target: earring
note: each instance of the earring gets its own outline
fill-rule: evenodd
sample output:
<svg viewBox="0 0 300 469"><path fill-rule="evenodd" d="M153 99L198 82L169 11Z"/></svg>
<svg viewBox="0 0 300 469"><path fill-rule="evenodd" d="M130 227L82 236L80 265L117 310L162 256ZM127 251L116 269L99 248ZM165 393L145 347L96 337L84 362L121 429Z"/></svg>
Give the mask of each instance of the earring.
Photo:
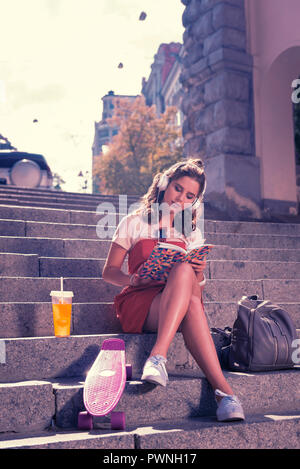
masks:
<svg viewBox="0 0 300 469"><path fill-rule="evenodd" d="M166 190L167 187L169 182L169 177L165 174L164 174L160 177L159 184L158 182L157 186L160 191L162 191Z"/></svg>

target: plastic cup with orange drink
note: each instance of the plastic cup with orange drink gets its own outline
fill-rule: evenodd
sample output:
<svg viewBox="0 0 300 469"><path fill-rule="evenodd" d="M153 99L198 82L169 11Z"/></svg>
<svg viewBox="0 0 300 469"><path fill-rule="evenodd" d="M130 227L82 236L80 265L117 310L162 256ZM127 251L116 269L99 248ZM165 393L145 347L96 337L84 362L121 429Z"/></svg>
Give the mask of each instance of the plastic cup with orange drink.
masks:
<svg viewBox="0 0 300 469"><path fill-rule="evenodd" d="M52 298L53 322L54 322L54 332L55 336L59 337L70 336L71 323L72 301L73 296L74 296L72 291L63 291L63 278L61 278L61 291L51 291L50 295Z"/></svg>

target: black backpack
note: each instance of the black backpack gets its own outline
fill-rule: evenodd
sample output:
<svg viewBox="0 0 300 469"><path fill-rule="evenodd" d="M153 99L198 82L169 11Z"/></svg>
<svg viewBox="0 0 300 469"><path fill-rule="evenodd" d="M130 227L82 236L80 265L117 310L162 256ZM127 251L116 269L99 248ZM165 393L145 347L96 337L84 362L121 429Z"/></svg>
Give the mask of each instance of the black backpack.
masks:
<svg viewBox="0 0 300 469"><path fill-rule="evenodd" d="M294 350L292 344L297 337L296 328L288 313L277 305L268 300L260 300L256 294L251 296L243 296L238 303L238 307L237 318L234 323L232 331L228 326L222 332L219 328L211 330L223 335L223 344L229 344L223 346L219 357L222 367L234 371L268 371L293 368L295 364L292 360L292 354Z"/></svg>

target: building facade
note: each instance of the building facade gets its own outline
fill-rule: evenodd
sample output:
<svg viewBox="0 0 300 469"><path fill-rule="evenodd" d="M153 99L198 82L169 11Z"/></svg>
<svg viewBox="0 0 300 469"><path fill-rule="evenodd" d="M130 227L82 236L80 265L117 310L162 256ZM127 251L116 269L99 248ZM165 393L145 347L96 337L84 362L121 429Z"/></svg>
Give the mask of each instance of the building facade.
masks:
<svg viewBox="0 0 300 469"><path fill-rule="evenodd" d="M161 44L154 58L154 61L151 67L151 71L148 79L143 78L142 85L142 94L145 96L146 104L150 106L155 104L158 115L162 114L165 110L167 106L176 106L178 109L177 124L181 126L183 119L183 115L180 110L181 106L182 92L182 87L179 79L181 72L182 65L183 47L181 43L172 43L168 44Z"/></svg>
<svg viewBox="0 0 300 469"><path fill-rule="evenodd" d="M226 0L181 0L185 7L182 20L185 28L183 68L180 80L184 89L182 108L184 115L183 133L186 155L197 154L204 159L208 181L206 199L218 208L238 217L242 214L259 219L274 214L294 216L298 214L294 128L292 93L293 86L300 73L300 32L298 22L300 8L298 0Z"/></svg>
<svg viewBox="0 0 300 469"><path fill-rule="evenodd" d="M105 151L107 145L111 142L113 137L118 133L118 127L113 127L108 124L107 120L113 116L114 106L114 101L116 98L121 99L126 99L133 100L138 96L126 95L115 95L114 91L109 91L108 94L102 97L103 108L102 109L102 118L100 122L95 122L94 139L92 147L92 182L93 180L92 189L93 193L97 193L99 184L98 177L94 175L94 169L97 162L102 155Z"/></svg>

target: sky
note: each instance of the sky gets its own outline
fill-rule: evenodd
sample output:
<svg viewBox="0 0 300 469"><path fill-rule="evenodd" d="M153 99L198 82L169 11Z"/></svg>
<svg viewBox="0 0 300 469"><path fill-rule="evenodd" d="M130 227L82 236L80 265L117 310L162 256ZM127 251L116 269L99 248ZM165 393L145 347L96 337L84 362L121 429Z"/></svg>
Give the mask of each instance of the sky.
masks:
<svg viewBox="0 0 300 469"><path fill-rule="evenodd" d="M102 108L102 97L112 90L117 94L137 95L141 93L142 77L148 78L155 55L161 43L182 42L183 31L182 18L184 6L179 0L0 0L1 19L0 24L0 131L18 150L39 153L44 155L53 173L57 173L67 182L62 186L65 191L81 191L83 178L78 177L80 170L90 178L92 162L92 147L94 136L94 123L101 120ZM138 21L142 10L147 15L145 21ZM124 68L117 68L121 61Z"/></svg>

